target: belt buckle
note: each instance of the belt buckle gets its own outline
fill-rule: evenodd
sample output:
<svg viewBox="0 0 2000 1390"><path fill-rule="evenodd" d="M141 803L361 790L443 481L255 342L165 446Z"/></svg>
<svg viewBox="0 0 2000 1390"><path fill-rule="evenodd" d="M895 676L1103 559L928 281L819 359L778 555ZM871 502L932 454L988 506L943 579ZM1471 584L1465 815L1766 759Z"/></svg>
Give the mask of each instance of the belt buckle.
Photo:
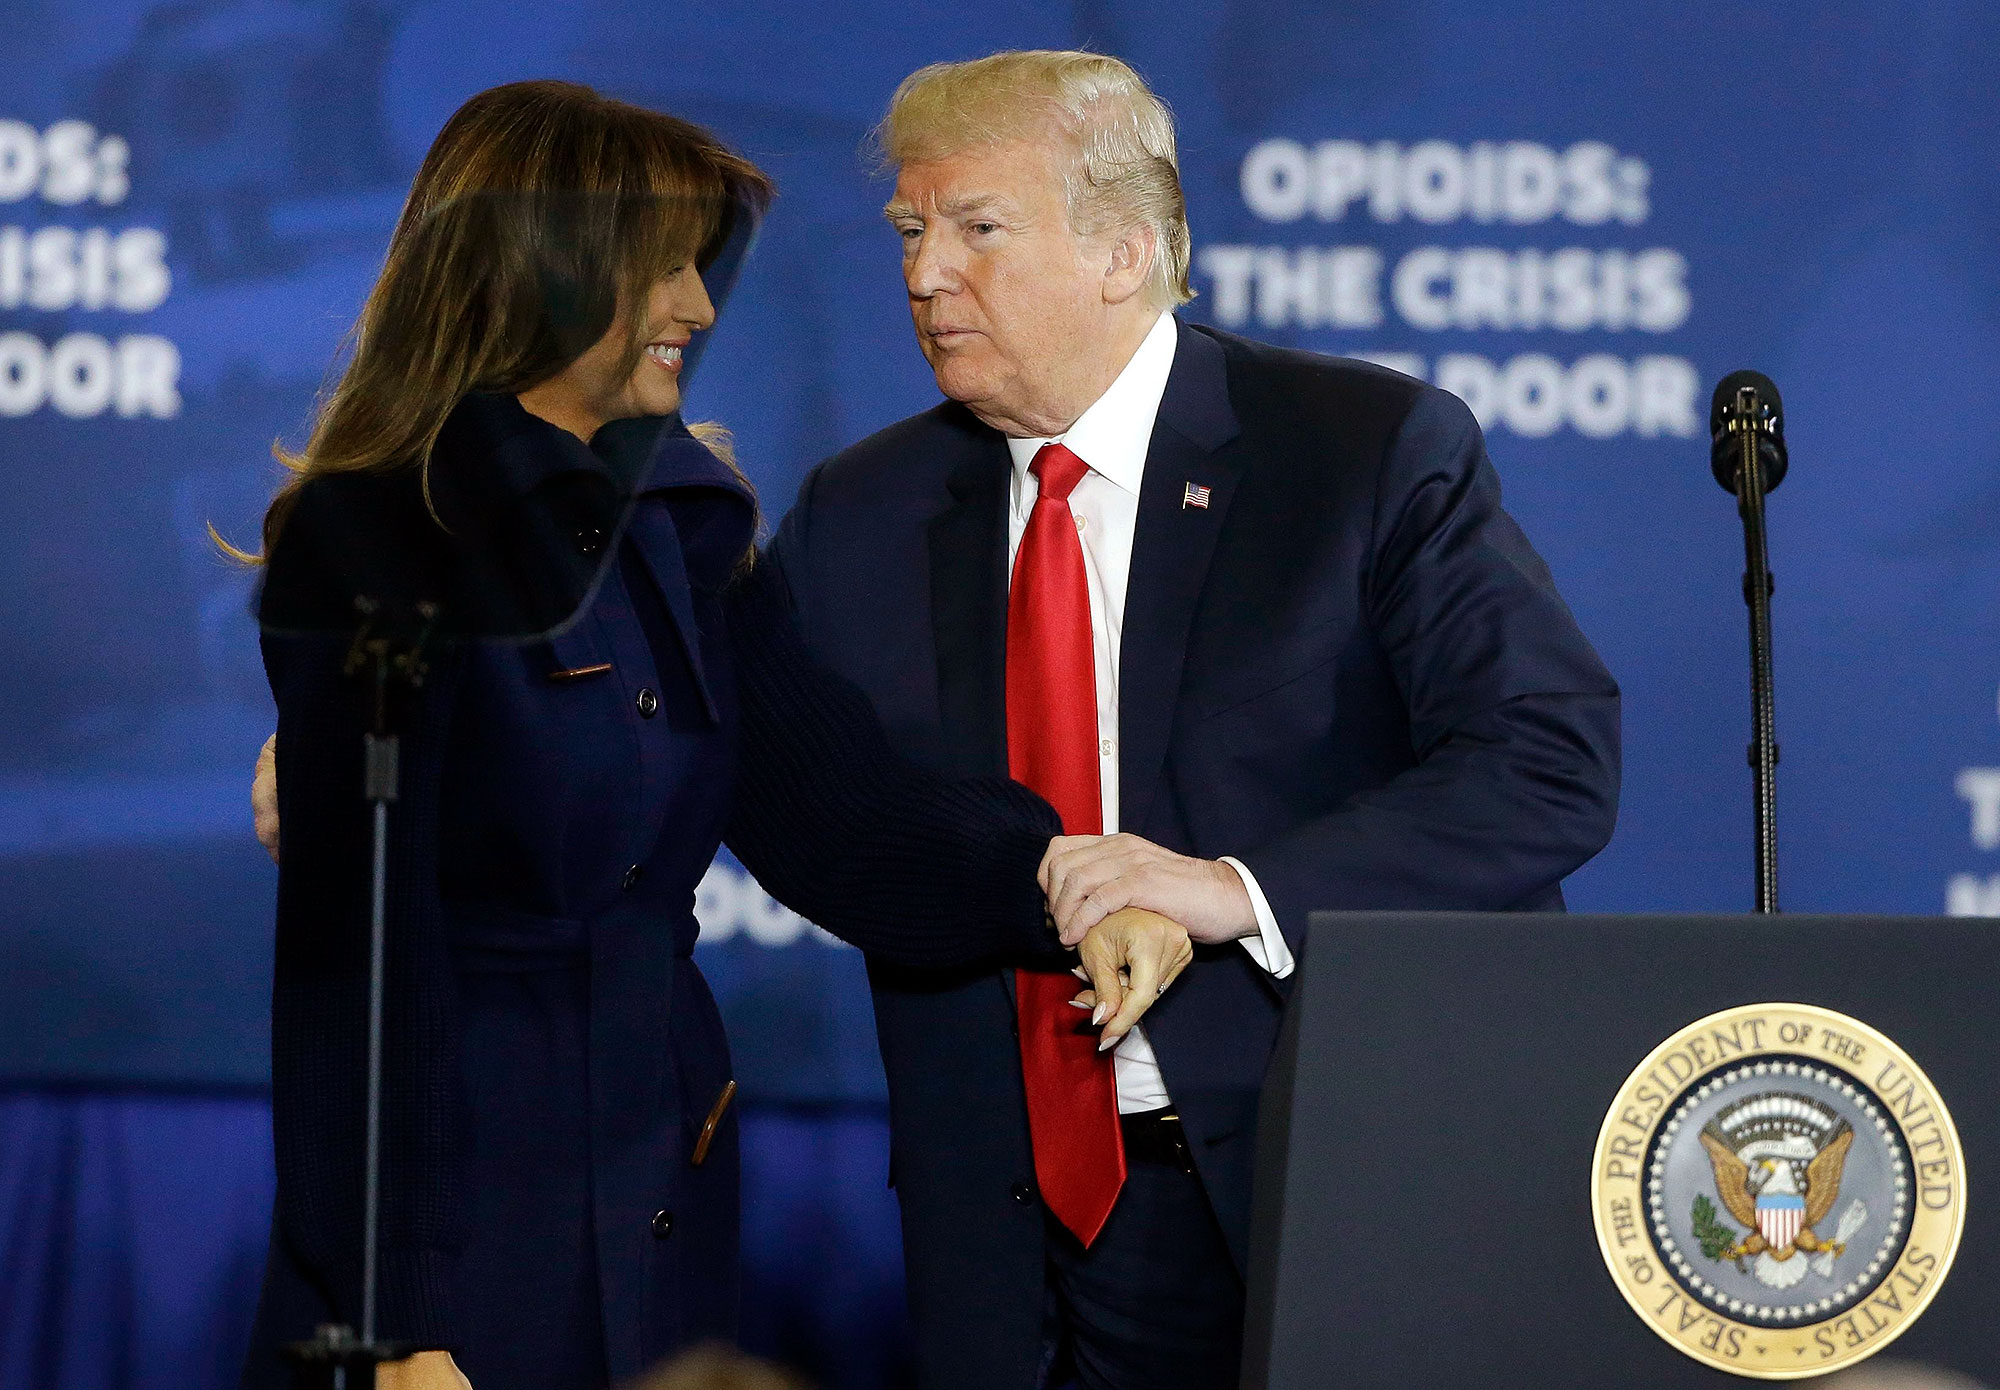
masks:
<svg viewBox="0 0 2000 1390"><path fill-rule="evenodd" d="M1185 1129L1177 1110L1169 1108L1146 1116L1143 1130L1146 1136L1145 1149L1160 1160L1190 1176L1196 1173Z"/></svg>

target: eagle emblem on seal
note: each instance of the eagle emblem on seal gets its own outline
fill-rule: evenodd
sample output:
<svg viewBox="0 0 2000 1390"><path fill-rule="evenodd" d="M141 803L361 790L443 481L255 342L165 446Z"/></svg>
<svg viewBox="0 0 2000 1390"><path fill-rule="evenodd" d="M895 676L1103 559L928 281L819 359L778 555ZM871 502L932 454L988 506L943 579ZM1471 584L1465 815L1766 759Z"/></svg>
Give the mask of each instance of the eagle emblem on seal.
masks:
<svg viewBox="0 0 2000 1390"><path fill-rule="evenodd" d="M1831 1279L1836 1261L1868 1217L1864 1203L1852 1201L1830 1236L1818 1232L1838 1201L1845 1162L1855 1136L1849 1123L1815 1100L1790 1093L1768 1093L1745 1099L1721 1111L1698 1134L1713 1169L1715 1190L1727 1212L1750 1230L1742 1236L1721 1222L1705 1198L1696 1199L1694 1214L1695 1233L1706 1256L1730 1262L1772 1288L1791 1288L1812 1272Z"/></svg>

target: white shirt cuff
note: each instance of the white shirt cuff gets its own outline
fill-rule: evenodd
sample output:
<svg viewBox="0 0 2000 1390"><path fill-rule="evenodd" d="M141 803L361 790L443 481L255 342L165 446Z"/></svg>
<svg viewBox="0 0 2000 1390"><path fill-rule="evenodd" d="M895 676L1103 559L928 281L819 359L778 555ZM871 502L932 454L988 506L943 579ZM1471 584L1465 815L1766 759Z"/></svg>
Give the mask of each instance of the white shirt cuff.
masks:
<svg viewBox="0 0 2000 1390"><path fill-rule="evenodd" d="M1220 862L1227 864L1238 874L1250 898L1258 928L1258 933L1240 938L1241 944L1256 963L1275 977L1281 979L1291 975L1295 965L1295 959L1278 926L1275 915L1251 870L1237 858L1222 855Z"/></svg>

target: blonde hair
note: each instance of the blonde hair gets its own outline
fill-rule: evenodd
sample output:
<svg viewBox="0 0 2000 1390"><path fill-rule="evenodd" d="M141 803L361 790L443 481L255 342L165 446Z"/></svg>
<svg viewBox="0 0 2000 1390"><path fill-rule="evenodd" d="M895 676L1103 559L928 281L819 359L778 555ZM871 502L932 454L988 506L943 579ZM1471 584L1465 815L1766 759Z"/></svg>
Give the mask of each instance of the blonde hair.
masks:
<svg viewBox="0 0 2000 1390"><path fill-rule="evenodd" d="M888 166L941 158L983 145L1044 135L1051 125L1074 144L1076 157L1064 175L1071 223L1083 235L1145 226L1153 231L1155 248L1149 287L1160 307L1171 308L1194 298L1188 282L1191 243L1177 163L1175 130L1170 110L1131 67L1117 58L1086 51L1006 51L975 60L927 65L902 81L873 137L882 159Z"/></svg>

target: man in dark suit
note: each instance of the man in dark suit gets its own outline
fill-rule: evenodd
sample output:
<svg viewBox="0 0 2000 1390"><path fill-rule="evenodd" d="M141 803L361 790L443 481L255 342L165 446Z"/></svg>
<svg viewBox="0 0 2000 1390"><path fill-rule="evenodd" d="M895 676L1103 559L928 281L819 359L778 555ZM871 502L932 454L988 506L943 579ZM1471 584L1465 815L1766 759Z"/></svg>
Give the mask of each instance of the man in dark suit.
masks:
<svg viewBox="0 0 2000 1390"><path fill-rule="evenodd" d="M1188 238L1167 111L1124 64L1097 55L1029 53L927 68L902 84L882 129L914 327L947 401L850 448L812 472L772 546L812 649L866 690L905 755L966 774L1008 770L1054 802L1067 829L1042 867L1065 940L1128 902L1175 916L1201 945L1196 962L1106 1058L1050 1013L1059 987L1032 968L919 974L871 962L922 1384L1024 1390L1068 1372L1089 1387L1234 1386L1240 1345L1255 1108L1290 975L1313 908L1547 909L1561 906L1560 880L1605 844L1616 816L1618 692L1500 499L1475 421L1456 398L1381 368L1271 348L1174 319L1187 293Z"/></svg>

